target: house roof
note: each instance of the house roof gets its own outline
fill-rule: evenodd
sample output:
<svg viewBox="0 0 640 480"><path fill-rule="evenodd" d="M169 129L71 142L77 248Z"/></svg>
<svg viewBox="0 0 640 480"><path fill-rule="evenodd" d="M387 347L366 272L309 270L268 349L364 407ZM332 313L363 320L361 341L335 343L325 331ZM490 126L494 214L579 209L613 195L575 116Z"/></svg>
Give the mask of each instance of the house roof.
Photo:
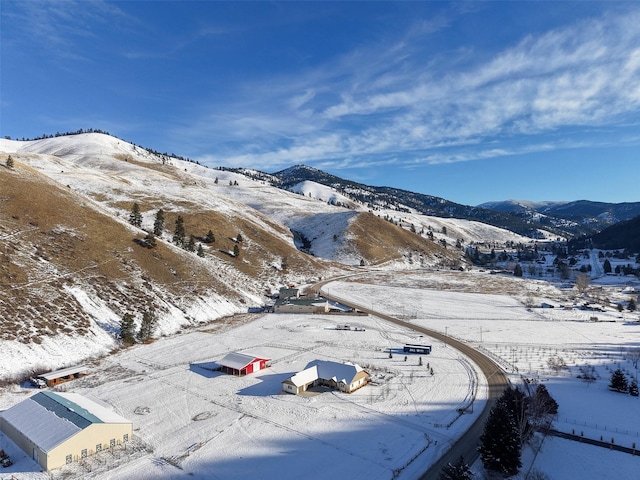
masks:
<svg viewBox="0 0 640 480"><path fill-rule="evenodd" d="M314 381L319 378L318 373L317 367L313 366L305 369L289 378L288 381L297 387L305 385Z"/></svg>
<svg viewBox="0 0 640 480"><path fill-rule="evenodd" d="M328 361L316 360L308 364L304 370L292 376L289 381L297 387L307 384L314 381L319 378L327 380L333 380L337 382L342 382L348 385L352 384L356 379L367 373L357 364L332 362Z"/></svg>
<svg viewBox="0 0 640 480"><path fill-rule="evenodd" d="M268 359L262 358L244 354L238 353L229 353L222 359L218 363L223 366L229 368L238 370L242 370L250 364L256 361L261 360L270 360Z"/></svg>
<svg viewBox="0 0 640 480"><path fill-rule="evenodd" d="M40 392L17 404L0 414L3 420L15 428L28 438L42 450L48 452L90 425L102 423L131 423L131 422L105 407L77 394L67 393Z"/></svg>

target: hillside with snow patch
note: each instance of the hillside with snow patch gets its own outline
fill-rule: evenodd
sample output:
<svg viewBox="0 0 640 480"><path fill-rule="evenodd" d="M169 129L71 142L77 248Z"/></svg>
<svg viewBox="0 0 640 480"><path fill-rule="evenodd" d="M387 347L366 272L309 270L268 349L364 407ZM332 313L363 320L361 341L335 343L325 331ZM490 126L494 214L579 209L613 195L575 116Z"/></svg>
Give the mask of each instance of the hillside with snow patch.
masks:
<svg viewBox="0 0 640 480"><path fill-rule="evenodd" d="M0 335L3 351L24 360L14 365L3 361L0 378L21 375L46 368L60 367L106 353L116 346L122 315L132 313L138 326L144 313L151 311L157 316L157 335L169 335L188 326L210 321L265 304L268 294L287 284L305 285L321 277L343 274L361 264L391 268L449 268L464 265L463 250L452 247L457 236L479 240L489 234L496 242L514 235L476 222L432 218L414 214L397 223L388 220L399 212L381 210L374 213L330 188L309 181L301 185L297 194L235 172L213 169L195 163L158 154L102 133L90 133L28 141L0 140L0 237L3 241L0 247L0 311L4 327ZM202 256L174 243L174 228L180 216L185 226L185 245L192 236ZM152 231L158 210L164 211L165 222L155 248L145 248L144 238ZM431 225L448 241L438 242L410 229L408 222ZM129 217L134 203L138 204L142 217L140 228L131 225ZM213 243L202 241L209 230L216 236ZM4 166L9 155L15 160L14 168ZM451 233L442 233L442 221ZM61 355L61 350L75 353Z"/></svg>

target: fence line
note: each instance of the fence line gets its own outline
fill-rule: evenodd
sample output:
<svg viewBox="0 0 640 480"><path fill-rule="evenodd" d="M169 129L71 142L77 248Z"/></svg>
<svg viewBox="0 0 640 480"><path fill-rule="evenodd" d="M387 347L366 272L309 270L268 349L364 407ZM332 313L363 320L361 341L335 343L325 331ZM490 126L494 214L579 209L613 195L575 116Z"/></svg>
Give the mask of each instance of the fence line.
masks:
<svg viewBox="0 0 640 480"><path fill-rule="evenodd" d="M612 425L590 423L586 421L566 418L560 419L559 417L558 422L559 422L571 425L582 426L594 429L611 433L617 433L626 435L631 436L640 437L640 432L630 430L611 426Z"/></svg>

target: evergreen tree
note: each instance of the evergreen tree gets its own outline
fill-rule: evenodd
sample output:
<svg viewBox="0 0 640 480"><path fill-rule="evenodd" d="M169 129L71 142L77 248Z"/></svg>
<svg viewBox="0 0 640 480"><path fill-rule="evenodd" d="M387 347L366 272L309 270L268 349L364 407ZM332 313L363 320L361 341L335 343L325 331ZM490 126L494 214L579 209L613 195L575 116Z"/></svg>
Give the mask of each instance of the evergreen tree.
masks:
<svg viewBox="0 0 640 480"><path fill-rule="evenodd" d="M240 253L240 249L238 245L236 243L234 246L233 253L235 257L239 257Z"/></svg>
<svg viewBox="0 0 640 480"><path fill-rule="evenodd" d="M195 243L195 237L192 235L190 235L189 240L186 246L186 250L190 252L194 252L196 250Z"/></svg>
<svg viewBox="0 0 640 480"><path fill-rule="evenodd" d="M14 160L11 155L9 155L6 161L6 164L7 168L11 168L10 169L14 167Z"/></svg>
<svg viewBox="0 0 640 480"><path fill-rule="evenodd" d="M517 277L522 277L523 275L523 270L520 264L519 263L515 266L513 275Z"/></svg>
<svg viewBox="0 0 640 480"><path fill-rule="evenodd" d="M521 466L521 448L518 438L519 436L515 421L511 412L503 401L498 400L492 409L485 425L483 434L480 440L481 444L479 448L480 455L485 469L494 471L509 475L515 475Z"/></svg>
<svg viewBox="0 0 640 480"><path fill-rule="evenodd" d="M604 273L607 274L612 272L612 267L610 261L607 259L604 260L603 267Z"/></svg>
<svg viewBox="0 0 640 480"><path fill-rule="evenodd" d="M131 345L135 343L135 325L133 316L129 313L125 313L120 323L120 332L119 337L125 345Z"/></svg>
<svg viewBox="0 0 640 480"><path fill-rule="evenodd" d="M154 223L154 227L153 231L154 235L159 236L161 236L163 231L165 218L164 220L164 213L162 209L159 209L156 215Z"/></svg>
<svg viewBox="0 0 640 480"><path fill-rule="evenodd" d="M558 412L558 403L550 395L545 385L539 383L534 393L532 401L532 416L535 417L541 415L556 415Z"/></svg>
<svg viewBox="0 0 640 480"><path fill-rule="evenodd" d="M624 373L619 367L617 370L612 373L610 380L609 388L615 391L622 393L626 393L629 391L629 387L628 382Z"/></svg>
<svg viewBox="0 0 640 480"><path fill-rule="evenodd" d="M185 246L184 245L185 234L184 221L182 216L178 216L175 222L175 228L173 238L173 243L181 247Z"/></svg>
<svg viewBox="0 0 640 480"><path fill-rule="evenodd" d="M633 379L629 387L629 393L631 396L638 397L639 395L639 391L638 384L635 379Z"/></svg>
<svg viewBox="0 0 640 480"><path fill-rule="evenodd" d="M240 243L243 242L243 238L241 234L239 232L236 237L236 241Z"/></svg>
<svg viewBox="0 0 640 480"><path fill-rule="evenodd" d="M199 243L197 251L197 255L200 257L204 257L205 256L204 251L201 243L200 245Z"/></svg>
<svg viewBox="0 0 640 480"><path fill-rule="evenodd" d="M632 312L634 312L637 308L636 300L634 298L630 298L630 299L628 302L627 309Z"/></svg>
<svg viewBox="0 0 640 480"><path fill-rule="evenodd" d="M214 243L215 241L215 237L213 232L211 231L213 230L209 230L206 235L204 240L206 244L207 243Z"/></svg>
<svg viewBox="0 0 640 480"><path fill-rule="evenodd" d="M140 208L137 202L134 202L129 218L129 223L134 226L139 228L141 227L142 219L142 215L140 211Z"/></svg>
<svg viewBox="0 0 640 480"><path fill-rule="evenodd" d="M506 388L503 395L499 401L504 402L505 406L509 409L514 419L518 435L518 440L521 448L533 434L533 428L529 421L529 399L520 388Z"/></svg>
<svg viewBox="0 0 640 480"><path fill-rule="evenodd" d="M140 342L145 342L149 340L153 337L157 323L157 318L153 309L149 309L143 313L143 316L140 327L137 334L137 340Z"/></svg>
<svg viewBox="0 0 640 480"><path fill-rule="evenodd" d="M465 463L462 455L459 460L454 464L450 463L443 468L437 480L473 480L473 474L470 469L469 465Z"/></svg>

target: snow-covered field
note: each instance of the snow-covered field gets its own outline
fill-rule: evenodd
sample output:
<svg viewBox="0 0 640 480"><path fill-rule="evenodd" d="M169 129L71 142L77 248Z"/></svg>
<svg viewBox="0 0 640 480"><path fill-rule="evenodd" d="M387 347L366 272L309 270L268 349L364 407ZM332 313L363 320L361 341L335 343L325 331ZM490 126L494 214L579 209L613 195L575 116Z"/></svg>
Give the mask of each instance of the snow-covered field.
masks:
<svg viewBox="0 0 640 480"><path fill-rule="evenodd" d="M134 421L134 432L148 448L137 452L104 452L83 467L75 463L76 478L163 479L175 478L244 479L307 478L415 479L472 422L486 399L485 380L453 349L370 316L268 315L241 318L237 324L211 325L121 351L95 364L89 376L61 387L107 402L120 414ZM627 446L640 442L640 399L607 391L611 369L621 367L635 374L624 352L640 345L640 326L637 313L598 312L599 322L589 321L593 313L576 310L526 308L520 301L525 294L551 300L558 290L541 282L521 281L512 293L470 294L467 287L485 282L478 274L449 275L449 289L427 289L422 287L445 276L440 272L387 276L376 284L341 281L328 284L329 293L457 337L484 349L509 371L514 384L524 376L543 382L560 405L556 428ZM546 438L536 452L527 448L523 453L522 477L536 469L556 480L580 478L634 478L640 466L639 457L556 438ZM315 359L356 362L368 370L375 382L351 394L324 392L303 397L281 393L281 382ZM272 358L271 368L239 379L206 368L232 350ZM23 479L50 478L3 436L0 445L18 461L0 474ZM35 392L31 389L14 387L1 392L0 408L5 409ZM403 343L433 343L433 354L422 357L400 353ZM600 378L590 385L576 377L581 366L593 366ZM547 366L549 357L561 356L569 368L556 373ZM467 405L475 393L474 412L458 416L457 408ZM341 322L363 327L365 331L341 331L334 328ZM70 472L65 466L54 478L63 478Z"/></svg>

